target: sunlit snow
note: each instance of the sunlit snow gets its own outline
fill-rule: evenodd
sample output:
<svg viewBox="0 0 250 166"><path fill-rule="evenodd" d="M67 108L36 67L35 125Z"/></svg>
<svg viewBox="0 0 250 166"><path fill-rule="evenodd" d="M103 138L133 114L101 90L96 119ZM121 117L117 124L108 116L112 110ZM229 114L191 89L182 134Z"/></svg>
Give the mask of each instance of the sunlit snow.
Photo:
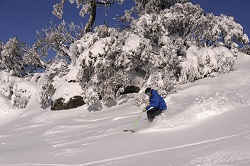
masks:
<svg viewBox="0 0 250 166"><path fill-rule="evenodd" d="M250 165L250 116L249 112L250 104L250 64L250 59L247 55L239 54L237 62L237 70L226 74L221 74L213 78L207 78L183 85L181 90L174 94L170 95L165 99L168 105L168 110L161 116L157 117L152 124L148 124L146 118L146 114L141 112L142 108L134 105L133 97L127 102L117 106L110 107L105 107L102 111L94 112L88 112L86 105L75 109L52 112L50 109L43 110L35 100L29 103L25 109L11 109L9 104L1 96L0 105L1 109L0 116L0 165L77 165L81 166L90 165L124 166L133 165L141 165L145 166L158 165L188 165ZM124 129L131 129L141 113L142 114L136 127L136 132L132 134L128 132L123 132Z"/></svg>

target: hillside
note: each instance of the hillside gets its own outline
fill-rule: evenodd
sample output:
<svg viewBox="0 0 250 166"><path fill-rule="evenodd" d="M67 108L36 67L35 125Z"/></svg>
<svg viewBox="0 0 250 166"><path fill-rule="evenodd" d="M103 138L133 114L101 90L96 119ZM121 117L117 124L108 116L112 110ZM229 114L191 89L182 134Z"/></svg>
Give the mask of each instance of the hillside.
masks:
<svg viewBox="0 0 250 166"><path fill-rule="evenodd" d="M134 106L133 101L133 97L127 102L120 101L121 104L117 106L106 108L102 111L94 112L89 112L85 106L70 110L58 111L53 112L48 109L41 109L37 102L30 102L25 109L15 110L0 113L0 165L61 165L77 165L81 166L88 165L124 166L133 165L149 166L154 165L164 166L171 165L250 165L250 116L249 112L250 102L250 59L247 55L239 54L235 71L215 77L210 77L191 83L185 84L180 91L165 98L168 106L168 110L164 114L149 125L145 119L147 114L143 113L136 128L137 132L132 134L123 132L124 129L130 129L133 125L138 117L141 113L142 108Z"/></svg>

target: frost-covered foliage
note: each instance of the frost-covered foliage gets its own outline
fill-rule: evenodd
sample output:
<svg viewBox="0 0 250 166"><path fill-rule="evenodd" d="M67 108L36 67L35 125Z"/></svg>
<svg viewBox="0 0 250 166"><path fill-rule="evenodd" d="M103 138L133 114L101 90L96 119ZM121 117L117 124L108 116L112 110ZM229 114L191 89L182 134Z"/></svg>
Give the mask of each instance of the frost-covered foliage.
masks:
<svg viewBox="0 0 250 166"><path fill-rule="evenodd" d="M150 14L151 13L159 13L161 10L168 9L172 6L173 6L177 3L184 3L190 1L188 0L134 0L136 4L139 15L142 15L146 13Z"/></svg>
<svg viewBox="0 0 250 166"><path fill-rule="evenodd" d="M38 85L34 82L25 80L25 79L12 76L14 74L2 71L0 73L0 96L5 98L6 103L8 103L8 108L19 108L17 109L25 108L28 103L32 97L35 100L39 99L38 98Z"/></svg>
<svg viewBox="0 0 250 166"><path fill-rule="evenodd" d="M12 94L13 94L12 89L14 88L12 88L15 81L17 81L20 79L13 79L12 75L11 77L12 73L4 72L5 71L0 71L0 94L1 94L8 99L10 99Z"/></svg>
<svg viewBox="0 0 250 166"><path fill-rule="evenodd" d="M13 86L13 94L11 98L12 102L12 105L19 109L24 108L25 108L28 103L32 97L36 100L38 100L38 93L37 84L33 82L27 81L23 79L19 80L21 81L16 82Z"/></svg>
<svg viewBox="0 0 250 166"><path fill-rule="evenodd" d="M12 101L13 99L13 104L16 108L21 109L21 108L25 108L30 98L31 94L27 93L26 90L18 90L14 89L15 93L15 95L13 95Z"/></svg>
<svg viewBox="0 0 250 166"><path fill-rule="evenodd" d="M25 72L24 69L24 65L22 62L22 54L23 54L20 49L20 44L17 38L11 38L6 44L1 52L1 70L7 71L8 72L13 71L14 75L21 76L23 76Z"/></svg>
<svg viewBox="0 0 250 166"><path fill-rule="evenodd" d="M84 100L88 106L88 109L91 111L97 111L102 109L102 105L100 101L100 97L96 87L88 87L84 92L83 99L84 97Z"/></svg>
<svg viewBox="0 0 250 166"><path fill-rule="evenodd" d="M54 93L55 93L55 89L53 85L50 81L45 82L47 83L43 83L39 90L39 103L40 103L42 107L47 107L51 105L52 101L51 99Z"/></svg>
<svg viewBox="0 0 250 166"><path fill-rule="evenodd" d="M30 73L37 69L42 68L43 64L43 62L41 61L39 56L29 47L24 43L20 42L17 38L11 38L3 47L3 42L0 47L0 51L1 49L0 56L0 69L3 71L11 72L16 76L22 77L29 73Z"/></svg>
<svg viewBox="0 0 250 166"><path fill-rule="evenodd" d="M194 44L198 46L205 46L211 45L218 41L222 41L229 48L233 42L239 42L245 44L249 42L247 35L244 34L242 26L234 21L233 17L224 16L224 15L219 16L215 16L212 14L206 14L205 16L203 9L198 5L193 5L191 2L182 4L178 3L172 7L168 10L161 11L160 13L145 14L141 16L138 20L133 21L131 26L136 33L144 35L146 38L150 38L151 42L156 43L156 44L160 41L162 36L180 37L184 40L183 45L190 46Z"/></svg>
<svg viewBox="0 0 250 166"><path fill-rule="evenodd" d="M181 63L181 70L179 80L180 83L185 83L189 81L191 82L208 76L216 76L218 72L219 73L223 73L235 70L235 58L231 51L227 48L223 46L212 48L204 47L199 49L199 48L195 46L191 46L186 52L186 60Z"/></svg>
<svg viewBox="0 0 250 166"><path fill-rule="evenodd" d="M37 31L37 41L33 46L34 50L38 53L44 57L47 57L50 50L52 50L56 52L56 56L59 57L67 58L67 59L71 60L72 56L68 51L69 46L76 40L81 38L83 32L82 31L82 27L75 25L74 23L68 24L64 21L63 21L58 25L57 25L52 22L50 22L50 26L47 28L40 30L42 31Z"/></svg>
<svg viewBox="0 0 250 166"><path fill-rule="evenodd" d="M250 46L249 45L245 45L241 50L242 52L247 54L250 55Z"/></svg>
<svg viewBox="0 0 250 166"><path fill-rule="evenodd" d="M236 55L239 51L238 47L239 49L239 45L237 43L233 42L231 45L231 49L230 49L233 54Z"/></svg>
<svg viewBox="0 0 250 166"><path fill-rule="evenodd" d="M39 91L40 95L40 97L39 101L42 106L45 107L49 106L52 102L52 97L56 91L57 90L58 90L55 86L55 80L56 82L59 78L63 82L65 81L62 77L68 74L69 70L67 62L63 59L58 59L56 60L55 60L50 64L47 65L47 69L45 71L45 80L42 84Z"/></svg>
<svg viewBox="0 0 250 166"><path fill-rule="evenodd" d="M175 47L172 42L167 43L167 41L161 41L166 44L159 52L155 53L149 39L142 37L128 31L119 32L112 28L98 27L95 30L96 33L89 33L80 40L71 45L70 49L77 57L75 62L76 66L79 70L75 80L81 82L83 88L87 94L85 98L87 103L93 104L100 100L105 101L115 100L123 91L128 86L137 86L141 88L145 86L153 86L158 89L164 94L175 91L176 78L174 76L178 70L176 67L179 63L175 52L174 54ZM148 81L148 79L153 81Z"/></svg>
<svg viewBox="0 0 250 166"><path fill-rule="evenodd" d="M10 79L11 75L12 74L2 71L0 71L0 112L9 112L9 111L11 108L11 96L13 92L12 91L12 87L10 82L11 78Z"/></svg>
<svg viewBox="0 0 250 166"><path fill-rule="evenodd" d="M235 70L236 66L235 65L235 58L232 52L228 49L222 46L220 47L216 47L212 49L216 52L216 53L218 57L217 64L218 62L218 71L224 73L229 72L233 70Z"/></svg>
<svg viewBox="0 0 250 166"><path fill-rule="evenodd" d="M69 1L71 4L76 3L77 8L81 8L79 15L83 17L88 14L90 15L89 19L86 24L84 30L84 34L85 34L91 31L96 18L97 8L98 7L103 6L107 9L109 9L116 1L118 4L122 4L124 0L85 0L61 0L61 2L54 5L54 9L52 13L56 16L61 19L63 14L63 8L66 1Z"/></svg>
<svg viewBox="0 0 250 166"><path fill-rule="evenodd" d="M45 73L46 77L48 80L52 80L55 76L60 77L61 77L67 74L69 71L67 62L63 59L58 59L60 60L55 60L50 64L48 65L46 70Z"/></svg>
<svg viewBox="0 0 250 166"><path fill-rule="evenodd" d="M239 23L235 22L234 18L228 16L223 15L216 17L216 20L220 31L220 35L222 38L225 44L228 45L238 41L244 44L246 44L250 41L249 40L247 35L243 33L243 28Z"/></svg>

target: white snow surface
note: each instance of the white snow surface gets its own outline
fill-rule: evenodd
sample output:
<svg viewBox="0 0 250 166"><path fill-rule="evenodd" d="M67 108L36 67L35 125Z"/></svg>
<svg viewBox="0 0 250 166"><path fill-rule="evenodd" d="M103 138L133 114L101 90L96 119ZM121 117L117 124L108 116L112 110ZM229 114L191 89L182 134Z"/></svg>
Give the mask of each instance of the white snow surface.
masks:
<svg viewBox="0 0 250 166"><path fill-rule="evenodd" d="M53 112L48 109L45 110L40 108L38 103L30 101L25 109L13 110L8 108L8 104L0 97L0 165L4 165L27 166L31 165L38 166L53 166L57 165L62 166L68 165L89 166L150 166L154 165L161 166L180 166L204 165L208 166L223 165L235 165L246 166L250 165L250 67L250 57L239 53L237 63L237 70L226 74L221 74L216 77L211 77L199 80L193 83L189 83L182 86L182 90L174 94L170 95L165 99L169 108L152 123L148 124L145 113L141 113L142 108L134 106L132 98L127 102L117 106L110 107L98 112L89 112L85 106L70 110L57 111ZM138 122L135 133L123 132L124 129L132 129L140 114L142 115Z"/></svg>
<svg viewBox="0 0 250 166"><path fill-rule="evenodd" d="M80 85L79 84L75 84L70 82L60 80L55 83L56 90L52 97L52 100L55 101L56 99L63 98L65 103L69 102L69 100L75 96L82 96L84 93Z"/></svg>

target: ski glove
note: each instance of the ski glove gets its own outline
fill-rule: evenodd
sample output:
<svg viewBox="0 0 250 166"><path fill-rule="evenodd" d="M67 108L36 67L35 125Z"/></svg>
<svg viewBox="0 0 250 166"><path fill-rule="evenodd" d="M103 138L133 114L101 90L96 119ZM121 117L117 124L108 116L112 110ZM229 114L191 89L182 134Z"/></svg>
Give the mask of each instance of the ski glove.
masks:
<svg viewBox="0 0 250 166"><path fill-rule="evenodd" d="M142 112L146 112L147 111L145 107L142 111Z"/></svg>

